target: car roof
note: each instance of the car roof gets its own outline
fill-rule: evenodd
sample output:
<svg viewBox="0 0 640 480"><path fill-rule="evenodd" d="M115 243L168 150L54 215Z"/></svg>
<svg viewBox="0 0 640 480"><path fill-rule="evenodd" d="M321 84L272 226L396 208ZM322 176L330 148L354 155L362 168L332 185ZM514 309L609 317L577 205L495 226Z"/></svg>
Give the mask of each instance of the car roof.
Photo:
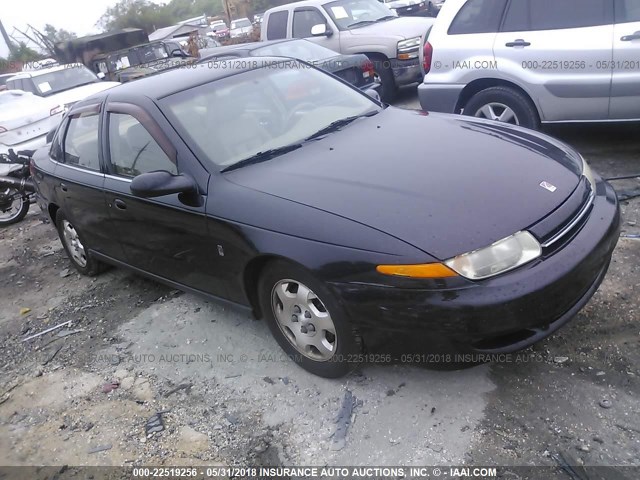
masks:
<svg viewBox="0 0 640 480"><path fill-rule="evenodd" d="M76 104L77 107L89 104L95 104L97 100L102 100L107 97L113 101L128 101L132 99L143 97L158 100L170 95L201 85L237 74L258 68L253 62L247 62L237 65L223 62L212 68L205 63L197 64L198 68L178 68L125 83L96 94ZM292 59L277 57L260 57L261 63L276 63L291 62Z"/></svg>
<svg viewBox="0 0 640 480"><path fill-rule="evenodd" d="M71 64L67 64L30 71L17 73L14 75L14 79L30 78L57 71L59 71L71 68L86 68L83 64L79 63L73 63Z"/></svg>
<svg viewBox="0 0 640 480"><path fill-rule="evenodd" d="M240 44L222 46L220 47L214 47L213 52L200 59L202 61L224 55L230 52L242 50L251 51L274 44L287 43L301 41L312 43L305 39L291 38L293 39L282 39L266 41L252 42Z"/></svg>

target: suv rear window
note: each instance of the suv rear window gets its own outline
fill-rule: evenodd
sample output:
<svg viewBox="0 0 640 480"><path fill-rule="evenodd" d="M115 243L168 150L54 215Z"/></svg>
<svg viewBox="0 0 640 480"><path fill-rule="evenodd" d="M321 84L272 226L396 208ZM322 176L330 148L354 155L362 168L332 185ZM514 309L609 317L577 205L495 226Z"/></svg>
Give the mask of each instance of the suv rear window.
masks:
<svg viewBox="0 0 640 480"><path fill-rule="evenodd" d="M449 35L462 34L491 33L498 32L499 27L506 4L507 0L468 0L466 4L462 7L454 19L448 31Z"/></svg>
<svg viewBox="0 0 640 480"><path fill-rule="evenodd" d="M273 40L282 39L286 38L287 34L288 10L275 12L270 14L268 18L267 31L267 40Z"/></svg>
<svg viewBox="0 0 640 480"><path fill-rule="evenodd" d="M612 23L613 3L609 0L521 0L510 2L503 26L502 31L508 32L549 30L586 27L610 24Z"/></svg>

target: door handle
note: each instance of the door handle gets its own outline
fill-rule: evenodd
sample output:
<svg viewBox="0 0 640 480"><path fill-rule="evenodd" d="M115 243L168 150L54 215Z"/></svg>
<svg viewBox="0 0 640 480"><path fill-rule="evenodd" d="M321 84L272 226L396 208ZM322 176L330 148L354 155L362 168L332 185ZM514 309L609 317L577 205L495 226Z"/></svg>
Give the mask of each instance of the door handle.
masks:
<svg viewBox="0 0 640 480"><path fill-rule="evenodd" d="M634 34L621 37L621 41L631 41L640 39L640 31L636 32Z"/></svg>
<svg viewBox="0 0 640 480"><path fill-rule="evenodd" d="M114 202L115 207L121 210L126 210L127 206L125 202L120 199L115 199Z"/></svg>
<svg viewBox="0 0 640 480"><path fill-rule="evenodd" d="M63 192L67 192L68 191L68 187L64 183L60 183L60 188Z"/></svg>
<svg viewBox="0 0 640 480"><path fill-rule="evenodd" d="M522 39L516 39L515 41L506 43L505 46L508 47L527 47L531 45L531 43L526 41Z"/></svg>

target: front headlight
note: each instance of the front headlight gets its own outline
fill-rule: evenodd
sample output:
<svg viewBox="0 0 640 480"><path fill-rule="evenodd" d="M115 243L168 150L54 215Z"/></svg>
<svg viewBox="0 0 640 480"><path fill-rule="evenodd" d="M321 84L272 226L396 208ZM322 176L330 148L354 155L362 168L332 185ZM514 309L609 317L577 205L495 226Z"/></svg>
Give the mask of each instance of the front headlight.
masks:
<svg viewBox="0 0 640 480"><path fill-rule="evenodd" d="M539 257L542 252L540 244L529 232L521 231L507 238L500 240L485 248L457 256L443 263L459 274L471 280L482 280L509 271L527 263Z"/></svg>
<svg viewBox="0 0 640 480"><path fill-rule="evenodd" d="M418 58L420 45L421 45L421 37L414 37L409 39L403 40L398 42L397 47L397 58L400 60L406 60L411 59Z"/></svg>
<svg viewBox="0 0 640 480"><path fill-rule="evenodd" d="M581 156L582 160L583 168L583 174L587 179L589 182L591 186L592 191L595 195L596 189L596 184L594 176L592 171L586 160Z"/></svg>

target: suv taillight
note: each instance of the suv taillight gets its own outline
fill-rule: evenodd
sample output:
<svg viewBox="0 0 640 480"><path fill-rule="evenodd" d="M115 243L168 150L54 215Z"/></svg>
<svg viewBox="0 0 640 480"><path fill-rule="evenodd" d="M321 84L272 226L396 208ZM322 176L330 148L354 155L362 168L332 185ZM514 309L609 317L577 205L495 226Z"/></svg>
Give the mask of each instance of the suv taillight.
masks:
<svg viewBox="0 0 640 480"><path fill-rule="evenodd" d="M363 77L366 79L373 78L374 76L374 67L373 63L369 60L368 60L363 64L362 64L361 68L363 72Z"/></svg>
<svg viewBox="0 0 640 480"><path fill-rule="evenodd" d="M433 48L429 41L426 41L423 48L423 69L425 74L429 73L431 68L432 61L433 55Z"/></svg>

